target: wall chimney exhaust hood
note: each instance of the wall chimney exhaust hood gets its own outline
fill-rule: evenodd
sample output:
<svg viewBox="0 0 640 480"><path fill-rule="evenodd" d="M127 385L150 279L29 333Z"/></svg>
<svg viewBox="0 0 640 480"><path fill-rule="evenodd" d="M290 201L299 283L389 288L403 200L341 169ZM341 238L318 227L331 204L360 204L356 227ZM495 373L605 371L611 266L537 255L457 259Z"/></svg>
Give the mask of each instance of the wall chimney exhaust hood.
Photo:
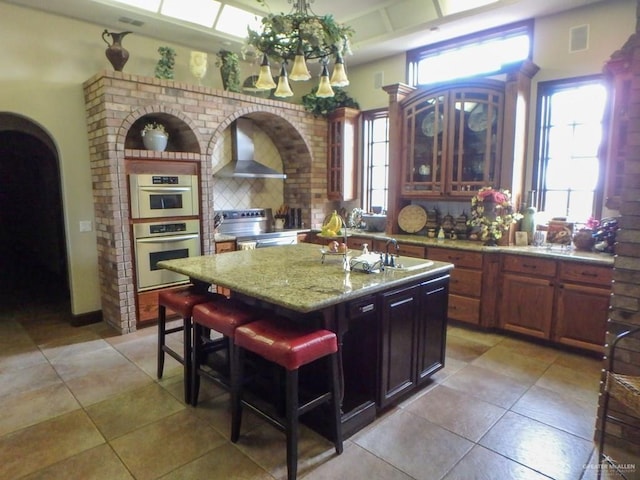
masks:
<svg viewBox="0 0 640 480"><path fill-rule="evenodd" d="M229 178L264 178L285 179L286 175L256 161L254 157L254 153L253 130L254 126L251 120L243 118L238 118L235 122L231 124L232 150L232 160L216 173L215 176Z"/></svg>

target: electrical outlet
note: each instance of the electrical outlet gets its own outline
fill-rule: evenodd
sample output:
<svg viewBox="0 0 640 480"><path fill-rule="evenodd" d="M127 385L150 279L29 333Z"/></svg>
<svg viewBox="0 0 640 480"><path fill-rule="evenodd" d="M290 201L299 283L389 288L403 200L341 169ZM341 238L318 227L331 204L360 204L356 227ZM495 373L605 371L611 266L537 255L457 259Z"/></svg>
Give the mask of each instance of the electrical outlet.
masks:
<svg viewBox="0 0 640 480"><path fill-rule="evenodd" d="M92 230L92 221L89 220L79 221L79 231L82 232L91 232Z"/></svg>

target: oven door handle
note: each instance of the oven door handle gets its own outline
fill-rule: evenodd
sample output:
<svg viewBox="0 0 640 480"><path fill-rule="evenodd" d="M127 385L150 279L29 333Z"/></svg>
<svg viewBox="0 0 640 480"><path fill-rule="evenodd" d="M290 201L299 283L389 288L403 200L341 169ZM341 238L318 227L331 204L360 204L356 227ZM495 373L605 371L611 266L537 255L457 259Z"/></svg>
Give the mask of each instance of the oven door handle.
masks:
<svg viewBox="0 0 640 480"><path fill-rule="evenodd" d="M159 193L174 192L186 192L191 190L191 187L172 187L168 186L162 187L142 186L138 188L140 191L149 192Z"/></svg>
<svg viewBox="0 0 640 480"><path fill-rule="evenodd" d="M199 238L199 234L191 234L187 235L180 235L161 237L154 237L140 238L136 239L136 242L141 243L161 243L176 242L188 240L195 239Z"/></svg>

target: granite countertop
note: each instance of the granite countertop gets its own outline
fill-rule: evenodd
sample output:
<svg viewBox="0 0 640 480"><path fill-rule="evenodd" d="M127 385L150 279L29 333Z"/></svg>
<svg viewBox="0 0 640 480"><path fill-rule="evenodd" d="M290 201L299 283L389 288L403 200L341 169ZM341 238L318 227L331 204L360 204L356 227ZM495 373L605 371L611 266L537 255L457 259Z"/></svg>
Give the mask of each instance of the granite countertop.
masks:
<svg viewBox="0 0 640 480"><path fill-rule="evenodd" d="M303 243L251 250L244 250L220 254L161 261L157 265L204 282L228 288L235 292L299 312L306 313L318 310L434 275L447 273L454 266L450 263L434 262L432 266L410 271L388 270L378 273L349 272L343 269L343 255L326 255L323 264L321 249L319 245Z"/></svg>
<svg viewBox="0 0 640 480"><path fill-rule="evenodd" d="M349 235L367 237L385 241L390 238L395 238L398 242L429 247L438 247L483 252L496 252L510 254L515 254L562 260L577 261L589 263L613 266L614 256L604 253L581 251L556 245L546 245L541 247L527 246L502 246L492 247L484 246L482 242L467 240L439 240L420 235L403 234L389 235L383 232L370 232L355 230L349 230Z"/></svg>

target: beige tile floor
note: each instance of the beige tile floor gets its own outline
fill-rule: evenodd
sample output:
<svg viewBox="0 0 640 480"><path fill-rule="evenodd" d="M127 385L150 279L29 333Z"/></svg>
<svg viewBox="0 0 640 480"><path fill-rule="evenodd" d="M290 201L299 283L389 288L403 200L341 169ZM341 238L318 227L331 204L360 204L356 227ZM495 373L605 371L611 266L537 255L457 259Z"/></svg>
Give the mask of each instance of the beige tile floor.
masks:
<svg viewBox="0 0 640 480"><path fill-rule="evenodd" d="M164 379L155 379L156 341L154 326L121 337L102 324L70 328L67 316L56 307L20 304L0 316L0 479L281 479L286 477L284 435L256 418L246 418L239 444L228 442L228 395L204 381L199 407L187 407L182 400L182 374L180 365L168 357ZM336 456L331 442L304 428L300 448L300 479L399 479L451 480L486 479L595 479L593 434L601 364L600 360L503 336L450 325L448 332L446 368L434 376L433 383L346 441L344 454Z"/></svg>

